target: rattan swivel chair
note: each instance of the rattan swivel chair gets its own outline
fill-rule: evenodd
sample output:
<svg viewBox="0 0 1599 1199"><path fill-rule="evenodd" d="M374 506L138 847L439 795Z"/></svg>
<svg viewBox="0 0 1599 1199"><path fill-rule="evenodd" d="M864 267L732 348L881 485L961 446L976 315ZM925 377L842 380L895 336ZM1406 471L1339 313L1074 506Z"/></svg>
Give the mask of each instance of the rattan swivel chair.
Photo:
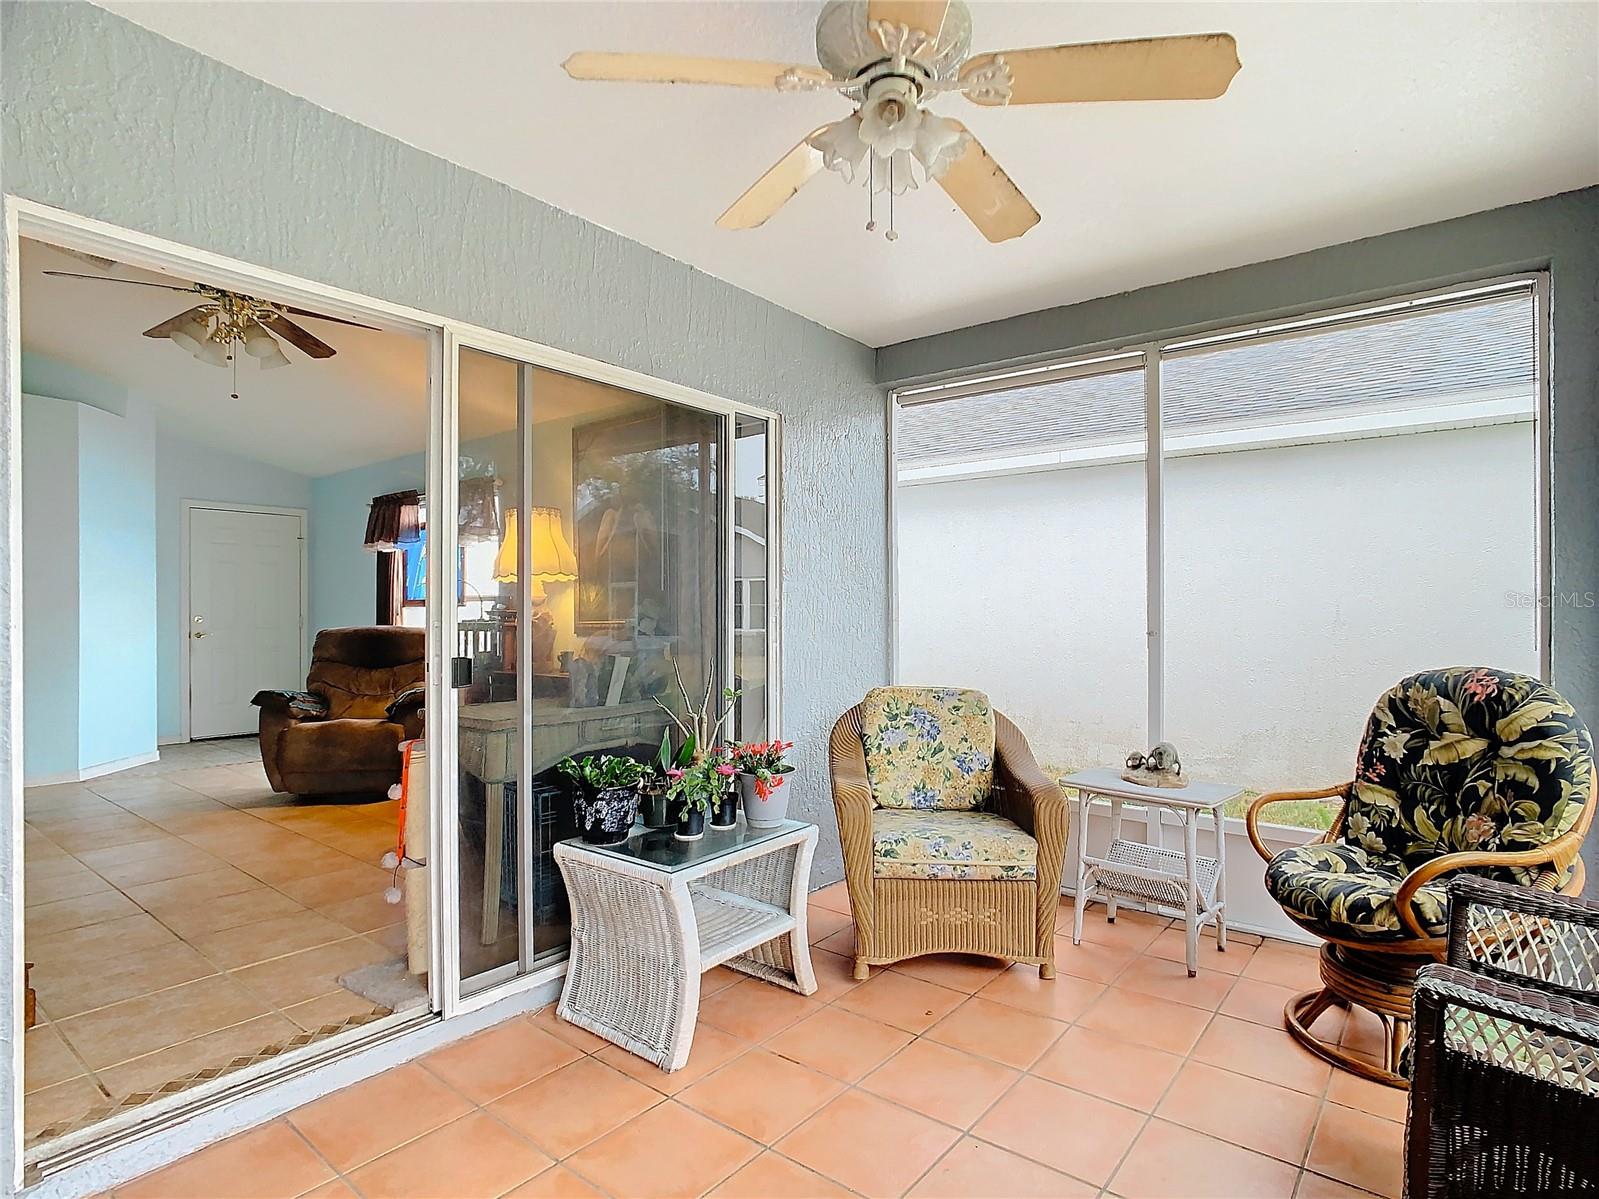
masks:
<svg viewBox="0 0 1599 1199"><path fill-rule="evenodd" d="M949 688L887 687L875 689L836 723L830 739L830 775L855 926L855 978L868 978L870 966L940 952L982 955L1038 965L1042 978L1054 978L1054 933L1067 832L1067 807L1062 789L1039 768L1022 733L979 692Z"/></svg>
<svg viewBox="0 0 1599 1199"><path fill-rule="evenodd" d="M1268 863L1264 880L1269 893L1295 923L1322 939L1320 988L1293 997L1284 1009L1285 1027L1307 1048L1341 1068L1398 1088L1407 1085L1398 1066L1410 1033L1413 984L1419 967L1444 956L1448 921L1446 882L1451 872L1466 871L1551 892L1579 894L1585 877L1578 851L1595 814L1595 778L1591 736L1566 699L1535 678L1486 668L1449 668L1404 678L1378 700L1362 738L1354 780L1322 791L1262 794L1248 809L1245 828L1255 849ZM1311 843L1272 854L1262 841L1258 827L1262 812L1275 802L1307 799L1338 800L1341 809L1328 832ZM1363 1006L1377 1015L1387 1031L1382 1064L1367 1060L1312 1028L1331 1007Z"/></svg>

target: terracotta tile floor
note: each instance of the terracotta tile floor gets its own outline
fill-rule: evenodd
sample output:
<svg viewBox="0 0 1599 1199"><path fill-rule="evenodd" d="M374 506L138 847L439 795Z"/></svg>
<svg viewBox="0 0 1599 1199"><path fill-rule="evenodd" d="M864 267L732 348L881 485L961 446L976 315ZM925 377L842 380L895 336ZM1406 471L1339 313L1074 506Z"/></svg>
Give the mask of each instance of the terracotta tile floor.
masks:
<svg viewBox="0 0 1599 1199"><path fill-rule="evenodd" d="M31 788L25 792L25 956L32 966L40 1022L25 1037L25 1128L33 1142L124 1099L346 1020L385 1010L338 985L337 977L360 966L398 958L404 947L403 909L381 902L390 877L376 865L393 843L396 814L393 802L325 803L272 794L265 781L256 740L250 738L168 747L156 763L79 784Z"/></svg>
<svg viewBox="0 0 1599 1199"><path fill-rule="evenodd" d="M1403 1096L1330 1070L1282 1033L1276 993L1314 980L1314 956L1305 949L1240 936L1222 958L1207 941L1201 976L1190 985L1163 920L1127 912L1111 927L1095 909L1082 948L1057 938L1061 975L1041 984L1035 970L956 958L930 959L875 972L867 985L852 982L848 958L821 948L814 953L822 990L808 1002L718 968L706 977L704 1011L688 1068L671 1076L558 1019L548 1006L323 1099L115 1191L118 1198L334 1195L395 1196L731 1196L740 1199L844 1195L1117 1197L1123 1199L1398 1196L1401 1183ZM812 936L845 949L849 933L829 915L849 906L837 887L813 895Z"/></svg>

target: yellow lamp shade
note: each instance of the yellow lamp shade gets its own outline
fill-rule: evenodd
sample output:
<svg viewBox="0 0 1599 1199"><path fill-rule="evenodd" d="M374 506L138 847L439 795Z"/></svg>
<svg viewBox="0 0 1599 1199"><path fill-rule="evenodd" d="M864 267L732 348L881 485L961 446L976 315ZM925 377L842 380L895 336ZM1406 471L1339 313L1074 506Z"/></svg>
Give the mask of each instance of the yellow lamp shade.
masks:
<svg viewBox="0 0 1599 1199"><path fill-rule="evenodd" d="M553 507L535 507L530 510L531 548L536 599L542 597L542 583L575 581L577 577L576 558L564 533L561 510ZM508 507L502 515L503 533L495 564L495 579L499 582L516 582L518 578L518 511Z"/></svg>

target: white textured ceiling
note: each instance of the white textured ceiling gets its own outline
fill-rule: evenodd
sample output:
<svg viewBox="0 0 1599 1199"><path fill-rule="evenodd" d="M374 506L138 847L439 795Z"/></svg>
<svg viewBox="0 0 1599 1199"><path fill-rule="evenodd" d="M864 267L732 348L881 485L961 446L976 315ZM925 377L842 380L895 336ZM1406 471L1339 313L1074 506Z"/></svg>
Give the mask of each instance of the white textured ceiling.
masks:
<svg viewBox="0 0 1599 1199"><path fill-rule="evenodd" d="M897 244L864 232L865 191L819 176L761 230L717 231L713 220L744 187L811 129L848 111L837 95L572 82L558 65L574 49L591 48L814 61L813 30L820 3L509 3L100 0L111 10L277 86L630 237L873 346L1443 219L1599 183L1599 5L1588 3L974 3L974 50L1219 30L1235 34L1243 68L1222 100L980 109L948 96L937 107L962 117L1044 215L1040 226L1016 242L988 245L935 188L902 199Z"/></svg>
<svg viewBox="0 0 1599 1199"><path fill-rule="evenodd" d="M306 317L293 318L337 350L332 358L314 361L285 343L290 366L264 372L245 355L238 368L239 401L232 401L230 370L198 362L169 340L144 338L142 331L192 306L199 297L125 282L139 280L186 287L192 280L118 264L104 270L48 244L25 239L20 250L22 348L97 376L152 403L157 421L192 442L313 477L425 451L427 431L427 342L417 335L337 324ZM470 349L462 354L460 373L461 436L465 442L515 427L517 417L517 382L514 363ZM542 369L534 393L535 422L611 412L638 401L631 393ZM92 278L74 279L45 275L46 270L74 271Z"/></svg>

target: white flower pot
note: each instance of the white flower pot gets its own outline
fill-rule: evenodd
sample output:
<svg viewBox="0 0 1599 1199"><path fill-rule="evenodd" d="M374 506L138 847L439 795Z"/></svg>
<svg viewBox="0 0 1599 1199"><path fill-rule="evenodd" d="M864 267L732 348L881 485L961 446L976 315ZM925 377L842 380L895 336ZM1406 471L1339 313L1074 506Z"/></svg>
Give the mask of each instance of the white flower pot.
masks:
<svg viewBox="0 0 1599 1199"><path fill-rule="evenodd" d="M756 775L742 772L737 776L741 794L746 823L751 828L771 828L781 825L787 818L787 802L793 771L782 774L783 785L774 787L766 799L762 799L756 792Z"/></svg>

